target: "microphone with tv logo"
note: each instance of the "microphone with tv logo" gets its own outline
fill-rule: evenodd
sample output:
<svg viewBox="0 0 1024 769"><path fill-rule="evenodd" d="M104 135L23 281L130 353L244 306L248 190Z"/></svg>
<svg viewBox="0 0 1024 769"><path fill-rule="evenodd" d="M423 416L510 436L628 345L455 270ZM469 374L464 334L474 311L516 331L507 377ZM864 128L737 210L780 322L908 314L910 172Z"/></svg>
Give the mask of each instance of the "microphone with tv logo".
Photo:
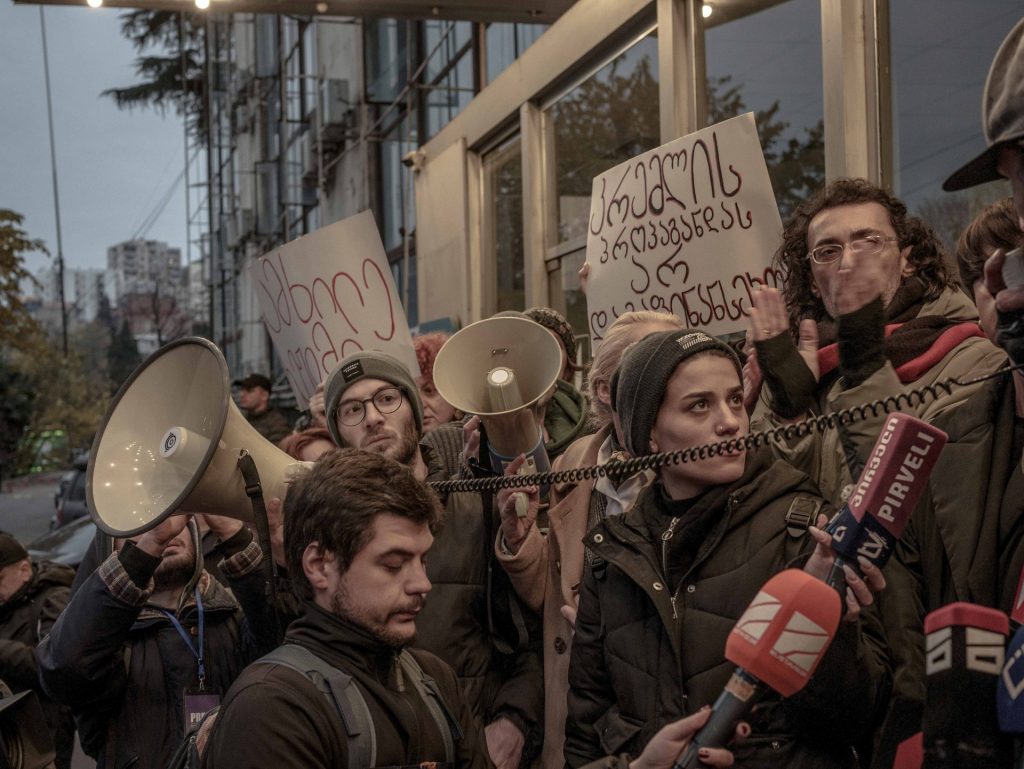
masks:
<svg viewBox="0 0 1024 769"><path fill-rule="evenodd" d="M1016 738L1016 767L1024 767L1024 751L1020 739L1024 734L1024 625L1015 633L1007 649L1004 662L997 685L996 703L999 726L1001 731ZM1015 620L1018 606L1015 606Z"/></svg>
<svg viewBox="0 0 1024 769"><path fill-rule="evenodd" d="M673 769L691 769L699 765L698 752L701 748L725 746L733 736L737 724L767 691L772 690L787 698L803 689L813 674L836 633L841 615L841 604L834 589L801 570L788 569L767 580L726 639L725 658L738 666L716 702L709 720L675 762Z"/></svg>
<svg viewBox="0 0 1024 769"><path fill-rule="evenodd" d="M925 656L926 696L922 720L924 767L928 769L1001 769L1010 765L1007 742L1000 734L996 703L997 682L1004 669L1004 654L1009 626L1008 617L999 610L959 601L927 614L924 624L926 651Z"/></svg>
<svg viewBox="0 0 1024 769"><path fill-rule="evenodd" d="M845 584L842 568L847 563L859 572L858 557L862 556L880 569L886 564L906 526L948 437L945 432L919 419L898 412L888 417L857 483L844 506L824 529L832 536L832 548L836 555L835 562L826 581L843 592Z"/></svg>

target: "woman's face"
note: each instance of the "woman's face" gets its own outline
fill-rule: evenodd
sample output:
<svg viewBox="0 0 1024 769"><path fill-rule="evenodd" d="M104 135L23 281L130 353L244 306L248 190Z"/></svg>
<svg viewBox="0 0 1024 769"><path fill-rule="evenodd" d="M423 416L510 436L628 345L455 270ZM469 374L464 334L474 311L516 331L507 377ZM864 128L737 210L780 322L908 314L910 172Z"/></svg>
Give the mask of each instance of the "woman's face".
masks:
<svg viewBox="0 0 1024 769"><path fill-rule="evenodd" d="M415 379L418 388L423 409L423 432L426 433L445 423L455 420L455 409L443 399L437 390L431 377L421 375Z"/></svg>
<svg viewBox="0 0 1024 769"><path fill-rule="evenodd" d="M699 354L678 365L669 381L650 437L650 449L654 452L668 452L745 436L749 431L749 417L744 407L742 382L733 362L721 355ZM661 479L672 499L688 499L699 495L710 487L734 482L742 476L745 462L745 450L738 450L699 461L667 465L661 469Z"/></svg>

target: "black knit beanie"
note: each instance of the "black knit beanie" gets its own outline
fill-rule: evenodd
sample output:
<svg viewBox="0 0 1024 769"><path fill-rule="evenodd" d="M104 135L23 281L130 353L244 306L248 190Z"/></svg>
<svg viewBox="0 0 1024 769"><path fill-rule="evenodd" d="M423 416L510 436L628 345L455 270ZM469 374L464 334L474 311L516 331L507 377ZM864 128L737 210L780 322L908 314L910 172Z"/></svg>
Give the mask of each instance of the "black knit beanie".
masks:
<svg viewBox="0 0 1024 769"><path fill-rule="evenodd" d="M733 362L742 382L742 368L738 355L730 346L701 331L688 331L670 330L649 335L628 348L611 382L612 398L620 420L626 449L634 456L650 454L650 438L669 380L679 364L699 353L711 350L720 350Z"/></svg>

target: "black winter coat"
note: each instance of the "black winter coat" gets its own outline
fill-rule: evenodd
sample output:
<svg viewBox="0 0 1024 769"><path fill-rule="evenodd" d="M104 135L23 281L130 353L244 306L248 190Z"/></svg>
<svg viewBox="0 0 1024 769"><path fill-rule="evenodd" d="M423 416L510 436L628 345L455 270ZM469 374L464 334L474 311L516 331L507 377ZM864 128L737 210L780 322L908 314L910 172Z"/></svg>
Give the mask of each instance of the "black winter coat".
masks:
<svg viewBox="0 0 1024 769"><path fill-rule="evenodd" d="M33 563L33 576L25 585L0 606L0 677L15 694L28 690L36 691L53 737L57 755L57 768L62 769L69 766L73 749L74 724L69 711L46 697L39 684L35 647L41 638L48 634L69 600L69 589L75 572L69 567L49 562Z"/></svg>
<svg viewBox="0 0 1024 769"><path fill-rule="evenodd" d="M204 756L204 769L345 769L348 764L348 738L337 710L305 675L282 666L261 664L248 667L233 685L219 714ZM285 641L303 646L353 679L368 707L376 734L377 766L414 766L445 759L444 743L436 722L414 688L399 672L395 653L358 627L308 601L301 616L290 625ZM456 755L452 769L484 769L489 766L482 737L451 669L435 656L421 651L412 652L424 672L434 680L444 707L452 720Z"/></svg>
<svg viewBox="0 0 1024 769"><path fill-rule="evenodd" d="M496 510L488 523L483 512L482 497L479 493L455 493L446 497L444 519L429 554L427 573L433 586L424 609L417 619L416 647L434 653L454 669L474 715L485 725L503 716L509 717L529 738L528 750L538 748L543 722L543 672L540 655L541 639L540 617L520 603L507 576L493 556L493 541L499 524ZM454 473L454 446L461 446L461 425L453 424L428 433L421 448L429 470L427 481L448 480Z"/></svg>
<svg viewBox="0 0 1024 769"><path fill-rule="evenodd" d="M644 491L631 511L602 521L584 540L597 559L585 571L571 659L565 753L567 764L577 768L604 755L639 754L655 732L667 723L715 702L735 667L724 658L725 641L733 626L766 580L812 550L813 541L802 529L787 529L786 517L793 504L821 503L820 495L807 477L790 466L760 454L748 456L745 475L733 485L710 490L691 508L706 528L694 542L685 566L668 560L669 570L679 581L669 581L662 564L662 541L651 529L664 510L660 483ZM852 746L869 733L888 691L890 672L883 635L875 613L866 610L857 624L844 623L807 688L787 701L771 694L750 720L753 736L734 748L737 766L824 769L857 766ZM689 535L686 530L675 530L675 539Z"/></svg>
<svg viewBox="0 0 1024 769"><path fill-rule="evenodd" d="M119 558L126 558L124 552L113 555L85 581L38 650L41 680L47 693L73 710L84 751L97 760L97 769L163 769L184 735L184 689L197 687L197 659L165 615L155 609L114 595L119 587L131 592L130 579ZM198 612L192 595L195 583L199 586L205 614L205 660L207 689L223 694L247 664L276 646L275 630L266 609L261 572L257 569L228 580L234 595L204 571L182 593L183 605L176 614L186 631L197 633Z"/></svg>

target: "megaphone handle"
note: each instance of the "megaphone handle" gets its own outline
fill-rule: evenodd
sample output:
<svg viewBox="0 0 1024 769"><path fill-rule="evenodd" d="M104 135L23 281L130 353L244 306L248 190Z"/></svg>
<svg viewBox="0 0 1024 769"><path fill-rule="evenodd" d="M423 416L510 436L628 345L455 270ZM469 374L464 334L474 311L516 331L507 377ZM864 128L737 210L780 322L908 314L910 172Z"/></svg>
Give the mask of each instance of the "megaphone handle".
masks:
<svg viewBox="0 0 1024 769"><path fill-rule="evenodd" d="M243 449L239 453L238 466L245 481L245 490L252 507L254 520L264 560L263 568L265 576L265 597L271 608L277 644L283 640L283 631L281 624L278 605L277 584L278 573L272 550L267 514L258 470L251 455Z"/></svg>

